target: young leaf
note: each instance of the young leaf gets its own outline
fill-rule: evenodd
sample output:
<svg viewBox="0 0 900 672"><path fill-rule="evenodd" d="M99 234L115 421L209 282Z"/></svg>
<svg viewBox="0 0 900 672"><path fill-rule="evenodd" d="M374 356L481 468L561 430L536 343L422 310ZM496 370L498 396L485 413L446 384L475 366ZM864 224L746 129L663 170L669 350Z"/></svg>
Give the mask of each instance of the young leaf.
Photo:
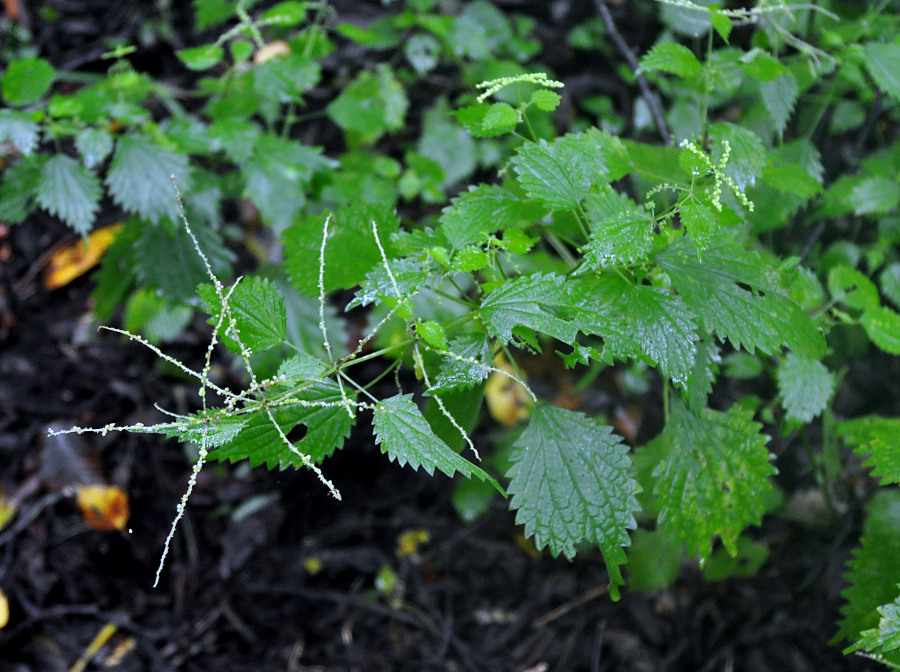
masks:
<svg viewBox="0 0 900 672"><path fill-rule="evenodd" d="M757 254L745 251L735 244L724 244L712 247L705 252L702 261L683 242L672 246L659 256L658 262L669 274L675 287L690 309L698 316L721 338L730 340L735 347L744 347L752 354L757 348L766 353L774 353L784 346L817 359L825 353L825 342L814 322L792 301L781 293L768 276L764 266Z"/></svg>
<svg viewBox="0 0 900 672"><path fill-rule="evenodd" d="M210 44L190 48L182 49L176 52L177 57L191 70L200 71L208 69L218 64L224 57L224 51L221 46L214 44Z"/></svg>
<svg viewBox="0 0 900 672"><path fill-rule="evenodd" d="M489 342L482 334L466 334L453 340L449 345L448 350L453 356L444 355L439 372L433 380L429 394L453 389L469 388L486 380L491 372L492 362L492 355Z"/></svg>
<svg viewBox="0 0 900 672"><path fill-rule="evenodd" d="M174 175L179 188L183 192L189 191L189 170L187 157L170 151L144 135L131 134L120 137L105 181L114 201L124 208L155 224L164 218L177 221L177 205L170 175Z"/></svg>
<svg viewBox="0 0 900 672"><path fill-rule="evenodd" d="M685 46L673 43L656 44L650 51L641 58L640 65L641 70L646 71L661 70L685 78L694 76L700 73L702 65L693 53Z"/></svg>
<svg viewBox="0 0 900 672"><path fill-rule="evenodd" d="M891 355L900 355L900 314L889 308L879 306L866 311L862 316L860 322L869 338L876 346Z"/></svg>
<svg viewBox="0 0 900 672"><path fill-rule="evenodd" d="M796 104L799 94L799 86L795 77L789 72L771 81L760 81L759 86L762 99L768 113L774 123L776 132L782 134L785 129Z"/></svg>
<svg viewBox="0 0 900 672"><path fill-rule="evenodd" d="M340 387L333 380L316 383L292 396L297 402L292 405L281 405L272 408L272 413L283 433L287 436L301 424L306 430L301 440L293 442L298 451L309 456L313 463L320 462L342 446L354 422L343 404ZM237 436L210 453L210 458L222 461L226 459L233 462L248 458L252 467L265 463L268 469L293 467L298 468L303 466L303 459L285 444L266 413L261 409L251 414Z"/></svg>
<svg viewBox="0 0 900 672"><path fill-rule="evenodd" d="M26 105L36 102L49 90L55 76L55 71L49 62L40 58L26 58L13 61L9 64L3 77L0 89L7 103L11 105Z"/></svg>
<svg viewBox="0 0 900 672"><path fill-rule="evenodd" d="M40 135L40 128L38 123L32 119L31 115L16 110L2 109L0 113L0 143L8 141L24 156L29 156L36 146Z"/></svg>
<svg viewBox="0 0 900 672"><path fill-rule="evenodd" d="M441 225L439 229L453 249L459 249L471 244L483 243L488 236L513 224L517 219L520 207L520 203L513 194L499 186L482 184L475 187L471 187L451 201L451 205L444 209L440 218Z"/></svg>
<svg viewBox="0 0 900 672"><path fill-rule="evenodd" d="M834 640L855 640L863 631L878 627L878 607L896 598L897 570L897 559L900 555L900 489L882 489L875 494L867 505L867 515L859 547L853 551L853 557L848 563L844 578L850 585L841 594L846 602L840 609L842 617Z"/></svg>
<svg viewBox="0 0 900 672"><path fill-rule="evenodd" d="M358 306L365 306L375 301L380 297L390 297L394 300L401 297L407 297L420 291L424 287L430 278L422 264L414 259L407 257L390 261L391 272L390 276L383 264L374 267L360 284L360 288L355 297L347 306L348 310ZM400 297L396 296L399 290Z"/></svg>
<svg viewBox="0 0 900 672"><path fill-rule="evenodd" d="M765 147L759 137L752 131L743 127L728 123L721 122L710 125L709 132L712 144L712 160L717 164L721 161L726 150L724 141L728 141L730 148L729 160L725 168L725 174L734 180L739 189L744 189L753 184L759 176L766 161L766 152Z"/></svg>
<svg viewBox="0 0 900 672"><path fill-rule="evenodd" d="M719 232L720 228L718 221L713 211L702 202L692 199L682 203L680 210L680 218L698 252L705 250L709 245L714 235Z"/></svg>
<svg viewBox="0 0 900 672"><path fill-rule="evenodd" d="M235 324L233 328L226 320L220 337L230 350L239 354L240 349L232 335L236 328L242 343L253 353L284 343L286 335L286 313L282 297L277 290L268 280L254 276L241 282L232 292L228 302ZM216 324L222 311L222 306L213 285L202 285L197 289L205 303L212 324Z"/></svg>
<svg viewBox="0 0 900 672"><path fill-rule="evenodd" d="M777 377L779 392L782 397L782 403L787 413L788 418L805 423L809 422L825 409L834 391L836 382L834 374L828 371L822 363L813 358L795 353L789 353L779 367Z"/></svg>
<svg viewBox="0 0 900 672"><path fill-rule="evenodd" d="M870 74L880 89L889 95L896 101L900 101L900 44L887 44L870 42L865 45L865 64Z"/></svg>
<svg viewBox="0 0 900 672"><path fill-rule="evenodd" d="M62 154L58 154L48 159L43 165L35 194L39 205L64 221L78 233L87 236L97 212L102 191L100 181L97 177L72 158Z"/></svg>
<svg viewBox="0 0 900 672"><path fill-rule="evenodd" d="M489 105L482 120L482 132L484 137L494 137L507 134L515 130L519 120L516 110L508 104L500 102Z"/></svg>
<svg viewBox="0 0 900 672"><path fill-rule="evenodd" d="M517 511L516 522L525 526L525 535L534 537L538 549L548 546L555 557L561 553L570 559L576 555L576 546L586 541L600 546L610 577L610 595L618 600L618 587L624 584L619 567L627 561L622 547L630 545L628 530L637 527L634 515L640 508L636 496L640 489L632 473L627 448L608 426L603 426L579 413L538 403L525 431L516 443L509 472L510 508Z"/></svg>
<svg viewBox="0 0 900 672"><path fill-rule="evenodd" d="M845 654L860 650L864 650L877 657L881 657L892 652L900 651L900 595L893 602L881 606L877 610L881 617L877 628L863 631L858 642L854 645L844 650ZM896 587L900 590L900 584Z"/></svg>
<svg viewBox="0 0 900 672"><path fill-rule="evenodd" d="M226 444L237 436L247 422L247 418L224 413L219 409L211 409L204 412L200 411L176 422L154 425L145 428L141 431L163 434L168 438L176 438L182 442L188 442L198 446L202 444L205 440L207 448L213 448Z"/></svg>
<svg viewBox="0 0 900 672"><path fill-rule="evenodd" d="M490 475L452 450L436 436L412 399L412 394L399 394L379 402L374 410L373 425L376 436L376 443L380 445L382 453L387 454L391 461L397 461L400 466L408 464L416 471L421 465L429 475L433 475L435 468L451 478L458 472L468 478L474 477L492 484L502 493L502 488Z"/></svg>
<svg viewBox="0 0 900 672"><path fill-rule="evenodd" d="M766 445L768 437L760 433L761 425L752 420L753 412L736 405L724 413L705 408L699 416L694 414L678 396L672 396L670 417L662 434L644 448L659 451L662 460L652 475L658 480L654 492L660 510L659 525L674 532L687 547L688 553L703 560L711 554L713 537L719 535L730 553L735 554L737 538L747 525L758 524L766 510L767 495L774 489L769 477L775 473Z"/></svg>
<svg viewBox="0 0 900 672"><path fill-rule="evenodd" d="M882 485L900 482L900 453L897 449L897 438L900 434L900 418L889 418L873 415L840 422L836 427L836 433L848 444L854 447L854 452L866 460L863 466L872 467L872 476L880 476Z"/></svg>
<svg viewBox="0 0 900 672"><path fill-rule="evenodd" d="M551 274L534 274L519 277L505 282L485 299L481 307L481 316L490 336L499 338L504 342L512 341L513 329L520 326L543 333L570 344L574 341L578 327L576 322L577 310L566 288L562 277Z"/></svg>
<svg viewBox="0 0 900 672"><path fill-rule="evenodd" d="M585 199L584 208L591 237L585 249L585 258L590 268L601 268L616 264L630 264L644 259L651 250L653 243L652 233L653 225L652 219L646 211L625 195L620 195L607 185L597 193L592 193Z"/></svg>
<svg viewBox="0 0 900 672"><path fill-rule="evenodd" d="M79 133L75 139L75 146L81 156L85 166L92 169L105 160L112 150L114 143L112 136L103 129L95 128L86 128Z"/></svg>
<svg viewBox="0 0 900 672"><path fill-rule="evenodd" d="M523 187L529 195L548 207L572 210L587 196L591 184L598 182L608 171L595 143L586 135L567 135L550 144L542 139L537 143L529 143L520 147L512 161L514 169Z"/></svg>

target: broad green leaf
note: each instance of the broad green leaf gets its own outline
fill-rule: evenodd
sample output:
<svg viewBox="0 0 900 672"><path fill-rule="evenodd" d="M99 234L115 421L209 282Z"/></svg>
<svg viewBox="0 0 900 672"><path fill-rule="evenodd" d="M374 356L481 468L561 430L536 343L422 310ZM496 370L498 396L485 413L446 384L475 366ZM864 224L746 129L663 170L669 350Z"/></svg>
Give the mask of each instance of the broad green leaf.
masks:
<svg viewBox="0 0 900 672"><path fill-rule="evenodd" d="M863 631L858 642L843 651L846 654L856 651L864 650L868 653L877 656L881 656L900 650L900 595L892 602L877 608L880 617L877 628ZM896 586L900 590L900 583Z"/></svg>
<svg viewBox="0 0 900 672"><path fill-rule="evenodd" d="M866 459L863 465L872 468L872 475L881 477L881 484L900 483L900 418L894 418L872 415L837 423L836 432L848 444L854 447L854 452Z"/></svg>
<svg viewBox="0 0 900 672"><path fill-rule="evenodd" d="M692 312L696 315L723 340L728 339L736 347L743 347L752 353L757 349L770 354L786 347L814 358L820 358L825 352L825 341L815 324L800 307L783 294L756 253L746 251L734 244L717 245L706 250L701 261L689 247L682 243L672 246L658 257L658 264L668 272L676 289Z"/></svg>
<svg viewBox="0 0 900 672"><path fill-rule="evenodd" d="M197 284L209 281L208 273L184 227L162 223L156 226L141 224L137 238L133 245L133 264L137 277L159 291L169 301L188 301L196 295ZM211 226L195 221L191 227L215 274L221 278L226 277L229 273L233 255L225 245L219 232Z"/></svg>
<svg viewBox="0 0 900 672"><path fill-rule="evenodd" d="M782 404L789 418L804 423L810 422L825 409L835 389L835 376L820 362L810 357L790 352L779 365L777 376L779 392L782 398Z"/></svg>
<svg viewBox="0 0 900 672"><path fill-rule="evenodd" d="M23 156L29 156L37 145L40 135L40 126L28 113L7 109L0 109L0 143L9 141Z"/></svg>
<svg viewBox="0 0 900 672"><path fill-rule="evenodd" d="M355 297L347 306L348 310L358 306L369 305L379 298L390 297L395 300L399 298L411 296L422 290L430 279L423 265L414 259L408 257L390 261L390 276L382 263L374 267L360 284L360 288Z"/></svg>
<svg viewBox="0 0 900 672"><path fill-rule="evenodd" d="M848 563L844 579L851 585L840 593L846 602L840 609L842 617L834 640L856 640L863 631L878 627L879 619L877 608L897 598L898 559L900 555L900 489L880 489L867 504L867 515L859 547L853 551L853 557Z"/></svg>
<svg viewBox="0 0 900 672"><path fill-rule="evenodd" d="M39 183L43 164L47 161L48 157L40 155L35 155L22 158L0 173L0 220L13 224L23 221L34 208L34 196Z"/></svg>
<svg viewBox="0 0 900 672"><path fill-rule="evenodd" d="M686 546L689 554L704 560L711 554L713 537L719 536L730 553L735 554L737 538L746 526L759 523L766 510L767 495L774 489L769 477L776 473L766 446L768 437L760 433L762 426L752 420L753 412L736 405L724 413L705 408L699 416L690 411L680 397L674 395L671 400L671 413L663 433L646 447L658 451L663 458L653 474L657 481L654 491L660 512L658 524L664 529L671 530Z"/></svg>
<svg viewBox="0 0 900 672"><path fill-rule="evenodd" d="M776 166L768 166L764 168L761 182L783 193L793 195L805 201L822 191L822 185L802 167L796 164L784 164Z"/></svg>
<svg viewBox="0 0 900 672"><path fill-rule="evenodd" d="M682 203L680 210L680 219L699 253L706 249L712 241L714 234L718 233L721 228L714 212L702 202L692 199Z"/></svg>
<svg viewBox="0 0 900 672"><path fill-rule="evenodd" d="M329 115L343 130L357 134L362 143L372 143L386 132L396 131L402 128L409 103L405 91L388 66L382 65L374 72L361 72L327 108Z"/></svg>
<svg viewBox="0 0 900 672"><path fill-rule="evenodd" d="M685 46L674 43L656 44L650 51L641 58L640 63L641 70L646 71L662 70L684 78L692 77L700 73L702 66L700 62L692 52Z"/></svg>
<svg viewBox="0 0 900 672"><path fill-rule="evenodd" d="M224 49L220 46L216 44L211 44L182 49L176 52L177 57L191 70L200 71L208 69L218 64L224 57Z"/></svg>
<svg viewBox="0 0 900 672"><path fill-rule="evenodd" d="M301 24L304 20L308 11L311 7L310 2L301 2L297 0L287 0L278 3L265 11L261 16L261 20L268 22L272 25L292 27Z"/></svg>
<svg viewBox="0 0 900 672"><path fill-rule="evenodd" d="M711 141L711 150L713 163L718 164L721 160L725 152L725 140L729 143L731 149L728 162L725 168L725 174L731 177L739 188L743 190L754 183L759 176L766 162L766 152L765 147L759 137L749 129L729 123L720 122L711 124L709 130Z"/></svg>
<svg viewBox="0 0 900 672"><path fill-rule="evenodd" d="M282 297L272 283L257 276L242 280L231 292L227 302L235 323L233 327L229 324L227 315L218 336L232 352L241 353L240 348L234 338L234 328L244 346L252 352L257 352L284 343L286 336L286 313ZM223 308L214 287L207 284L197 288L206 305L206 309L210 316L210 324L217 324ZM227 296L231 288L224 288L222 294Z"/></svg>
<svg viewBox="0 0 900 672"><path fill-rule="evenodd" d="M653 244L653 221L649 214L625 195L620 195L607 185L597 193L593 192L586 198L583 205L589 229L590 237L585 249L585 259L590 268L601 268L619 264L628 264L643 260L651 251Z"/></svg>
<svg viewBox="0 0 900 672"><path fill-rule="evenodd" d="M845 264L837 264L829 270L827 281L829 292L834 301L850 308L865 311L876 308L880 306L880 299L877 287L865 274Z"/></svg>
<svg viewBox="0 0 900 672"><path fill-rule="evenodd" d="M301 102L301 96L318 83L321 77L321 68L315 60L299 53L293 53L280 57L270 59L253 67L254 90L261 99L268 99L278 103ZM280 107L275 107L276 115L281 113Z"/></svg>
<svg viewBox="0 0 900 672"><path fill-rule="evenodd" d="M494 137L507 134L515 130L519 120L516 110L508 104L500 102L489 105L482 120L482 131L485 137Z"/></svg>
<svg viewBox="0 0 900 672"><path fill-rule="evenodd" d="M102 192L100 180L93 174L72 158L62 154L58 154L48 159L43 165L35 194L38 204L53 215L59 217L78 233L84 236L89 232L95 216L99 208L99 203Z"/></svg>
<svg viewBox="0 0 900 672"><path fill-rule="evenodd" d="M598 182L607 172L602 156L595 143L586 135L566 135L549 145L543 139L536 143L528 143L520 147L512 161L514 169L523 187L529 195L548 207L572 210L587 196L591 184Z"/></svg>
<svg viewBox="0 0 900 672"><path fill-rule="evenodd" d="M518 217L521 205L514 195L497 185L488 185L482 184L470 188L453 199L450 205L442 211L439 230L453 249L459 249L471 244L485 243L488 235L493 234L515 223Z"/></svg>
<svg viewBox="0 0 900 672"><path fill-rule="evenodd" d="M774 123L777 134L783 133L794 110L799 94L799 86L795 77L789 72L771 81L760 81L759 86L762 99L768 113Z"/></svg>
<svg viewBox="0 0 900 672"><path fill-rule="evenodd" d="M858 215L887 213L896 208L900 205L900 183L895 179L878 175L863 178L856 183L849 196L848 202L852 205L854 214Z"/></svg>
<svg viewBox="0 0 900 672"><path fill-rule="evenodd" d="M611 427L601 425L580 413L538 403L525 431L515 443L508 474L511 499L510 508L517 511L516 522L525 525L525 536L533 536L538 549L548 546L555 557L561 553L570 559L574 557L579 543L588 542L599 545L610 575L610 595L618 600L618 587L624 584L619 566L627 562L623 548L630 544L628 530L637 528L634 515L640 509L636 496L640 489L632 473L627 446L621 444L621 437L614 435Z"/></svg>
<svg viewBox="0 0 900 672"><path fill-rule="evenodd" d="M777 59L773 57L769 54L757 48L756 47L739 58L738 62L743 72L755 79L765 82L771 82L776 80L781 77L789 74L788 68Z"/></svg>
<svg viewBox="0 0 900 672"><path fill-rule="evenodd" d="M545 89L539 89L533 93L530 102L532 104L539 109L546 112L552 112L558 107L561 101L561 97L558 93Z"/></svg>
<svg viewBox="0 0 900 672"><path fill-rule="evenodd" d="M162 434L168 438L176 438L182 442L188 442L198 446L205 444L208 450L225 444L235 438L247 422L247 418L228 414L219 409L210 409L205 412L199 411L187 417L171 423L149 426L142 431Z"/></svg>
<svg viewBox="0 0 900 672"><path fill-rule="evenodd" d="M255 123L242 119L225 118L214 120L207 130L208 135L213 140L215 149L221 149L229 159L237 163L243 163L252 156L261 135L261 131Z"/></svg>
<svg viewBox="0 0 900 672"><path fill-rule="evenodd" d="M282 432L290 438L306 428L301 440L293 440L294 447L317 464L341 448L355 421L347 411L342 400L340 389L335 381L324 381L313 384L304 390L293 395L296 401L290 405L279 405L271 410ZM300 468L303 464L302 458L288 447L266 413L261 409L252 413L237 436L210 453L210 459L236 461L248 459L253 468L265 463L268 469L293 467Z"/></svg>
<svg viewBox="0 0 900 672"><path fill-rule="evenodd" d="M876 346L891 355L900 355L900 314L889 308L880 306L867 310L861 317L860 322L869 338Z"/></svg>
<svg viewBox="0 0 900 672"><path fill-rule="evenodd" d="M280 233L293 223L296 217L306 203L305 188L316 172L332 164L321 156L321 149L299 144L295 141L266 133L260 136L255 142L253 154L241 165L246 178L246 184L243 194L259 208L263 220L272 225L276 232Z"/></svg>
<svg viewBox="0 0 900 672"><path fill-rule="evenodd" d="M113 138L107 131L97 128L86 128L79 133L75 139L75 145L86 167L93 168L103 162L113 149L114 142Z"/></svg>
<svg viewBox="0 0 900 672"><path fill-rule="evenodd" d="M418 321L416 324L416 334L420 337L430 346L437 349L447 349L448 343L446 333L440 323L434 320L429 320L425 321Z"/></svg>
<svg viewBox="0 0 900 672"><path fill-rule="evenodd" d="M106 186L117 204L151 222L156 223L165 218L174 222L177 218L177 204L174 187L170 176L174 175L179 190L184 193L190 190L188 158L184 155L174 153L144 135L131 134L120 137L106 178Z"/></svg>
<svg viewBox="0 0 900 672"><path fill-rule="evenodd" d="M566 288L562 277L551 274L536 274L522 276L505 282L485 298L481 308L481 317L490 335L499 338L505 343L513 340L513 330L518 327L524 327L547 335L570 344L574 341L577 330L577 310Z"/></svg>
<svg viewBox="0 0 900 672"><path fill-rule="evenodd" d="M329 368L321 359L302 353L284 360L279 366L277 374L279 377L289 381L302 380L316 381L322 378Z"/></svg>
<svg viewBox="0 0 900 672"><path fill-rule="evenodd" d="M900 44L887 44L870 42L865 45L865 66L880 89L889 95L896 101L900 101Z"/></svg>
<svg viewBox="0 0 900 672"><path fill-rule="evenodd" d="M3 77L0 89L6 102L11 105L26 105L36 102L51 88L55 75L55 71L49 62L41 58L26 58L13 61L9 64Z"/></svg>
<svg viewBox="0 0 900 672"><path fill-rule="evenodd" d="M469 178L478 166L478 149L474 141L465 128L454 122L450 114L450 107L445 98L441 98L424 115L422 131L417 146L418 153L427 158L438 163L443 171L443 186L447 187Z"/></svg>
<svg viewBox="0 0 900 672"><path fill-rule="evenodd" d="M492 484L501 492L503 492L499 485L490 475L452 450L436 436L409 394L399 394L379 402L374 409L373 424L377 443L383 453L388 455L391 461L397 461L401 467L409 464L415 471L421 466L431 476L436 469L452 478L457 472L468 478L474 477Z"/></svg>
<svg viewBox="0 0 900 672"><path fill-rule="evenodd" d="M885 267L879 276L879 280L882 292L896 306L900 307L900 263L895 262Z"/></svg>
<svg viewBox="0 0 900 672"><path fill-rule="evenodd" d="M627 553L628 562L627 566L629 590L648 591L657 591L671 585L677 577L683 560L680 544L673 536L666 531L659 529L650 530L639 528L632 533L630 546Z"/></svg>
<svg viewBox="0 0 900 672"><path fill-rule="evenodd" d="M383 262L375 237L374 221L377 226L378 237L382 246L388 250L391 236L398 231L399 221L391 207L372 205L357 201L342 207L329 222L329 233L325 248L324 287L326 292L354 287L362 282L368 272ZM326 218L320 215L313 215L291 226L284 232L285 266L293 285L301 292L309 296L319 296L318 286L323 229Z"/></svg>
<svg viewBox="0 0 900 672"><path fill-rule="evenodd" d="M447 349L451 355L442 355L442 362L438 374L434 377L429 393L462 388L468 388L481 383L488 378L493 365L490 344L483 334L466 334L452 340Z"/></svg>
<svg viewBox="0 0 900 672"><path fill-rule="evenodd" d="M183 333L194 314L193 308L184 304L171 302L160 296L153 290L149 288L142 288L131 294L126 304L123 325L124 329L133 333L143 333L149 342L156 344L173 340Z"/></svg>

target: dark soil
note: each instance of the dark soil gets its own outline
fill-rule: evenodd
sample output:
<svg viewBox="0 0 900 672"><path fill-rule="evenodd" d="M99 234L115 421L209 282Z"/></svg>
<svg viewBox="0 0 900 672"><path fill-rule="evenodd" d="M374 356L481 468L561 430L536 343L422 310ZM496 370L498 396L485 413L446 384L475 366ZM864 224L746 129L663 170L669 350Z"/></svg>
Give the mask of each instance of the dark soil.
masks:
<svg viewBox="0 0 900 672"><path fill-rule="evenodd" d="M159 421L154 404L177 413L192 410L197 399L190 383L171 375L147 349L96 329L90 318L88 278L51 293L42 287L38 271L46 252L68 235L63 226L39 214L20 227L0 229L0 487L20 505L16 517L0 533L0 587L10 601L10 623L0 631L0 672L67 671L83 656L89 670L275 672L375 670L512 672L623 671L833 671L882 669L864 658L842 656L839 645L829 646L840 606L841 572L858 535L859 505L852 498L845 522L813 529L781 519L767 519L755 535L772 553L757 576L710 583L688 566L674 587L654 594L627 591L617 603L606 594L607 574L600 554L585 552L572 563L534 552L500 499L475 524L463 524L451 505L452 482L390 465L364 431L354 434L343 451L324 466L345 497L335 502L311 474L209 464L202 473L156 589L152 587L164 541L190 471L189 455L176 443L127 433L47 438L47 428ZM148 3L120 3L124 9L104 13L113 3L54 2L59 22L34 29L37 43L57 65L89 63L107 34L134 40L140 22L158 18ZM132 515L126 532L97 532L86 525L69 488L82 475L121 486L128 494ZM589 2L497 2L540 16L542 36L577 16ZM205 324L199 322L167 350L191 364L200 362L205 348ZM412 557L397 555L398 537L410 530L426 530L429 538ZM339 11L370 17L385 9L379 2L345 2ZM651 397L611 402L642 410L652 428L657 401ZM802 463L779 465L792 485L809 478ZM377 589L377 577L389 568L398 580L392 596ZM117 631L95 656L87 651L107 623ZM850 374L852 404L863 405L870 395ZM620 10L625 29L638 31Z"/></svg>

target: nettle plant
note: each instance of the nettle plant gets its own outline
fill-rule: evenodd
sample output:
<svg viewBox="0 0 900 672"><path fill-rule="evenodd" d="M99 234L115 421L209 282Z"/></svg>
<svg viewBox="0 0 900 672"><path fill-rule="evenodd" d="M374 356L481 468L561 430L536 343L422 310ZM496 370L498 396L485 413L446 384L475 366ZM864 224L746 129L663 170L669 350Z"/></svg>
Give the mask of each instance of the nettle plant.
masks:
<svg viewBox="0 0 900 672"><path fill-rule="evenodd" d="M900 419L875 416L841 420L830 410L841 368L851 357L900 355L900 315L886 302L898 303L898 223L900 143L888 143L847 174L829 181L809 127L833 112L830 123L843 132L865 127L853 101L879 100L877 114L896 130L900 45L887 41L872 13L841 19L820 6L765 3L753 10L730 10L669 1L662 16L673 33L707 36L701 55L666 36L640 60L641 73L672 100L666 114L676 147L627 140L594 128L548 140L529 135L531 126L557 108L560 83L543 74L522 74L484 82L475 100L455 111L456 118L475 138L505 137L519 143L494 184L477 184L459 193L430 227L403 226L390 206L355 201L325 213L296 218L281 234L290 289L315 301L314 338L298 338L290 301L277 283L258 274L225 286L182 210L182 228L210 281L198 289L214 332L199 370L176 361L140 336L125 331L200 382L201 410L165 423L69 430L159 433L198 445L200 452L175 522L181 517L198 473L208 459L311 469L330 493L340 499L339 486L328 479L325 459L341 448L354 424L371 423L377 445L393 462L478 480L504 495L536 546L572 559L582 548L597 547L606 561L614 600L624 584L621 567L629 561L636 584L652 587L673 580L678 566L648 577L646 557L696 557L714 576L729 574L727 555L760 565L766 557L741 532L783 507L767 431L798 434L817 421L823 440L820 481L827 495L844 467L837 443L853 446L886 486L900 481L896 444ZM661 386L665 427L656 438L632 451L602 419L552 405L532 392L515 356L550 349L565 366L591 371L621 362L640 361L655 371ZM891 665L898 662L900 495L887 486L872 497L860 547L851 562L839 636ZM490 376L524 390L531 406L502 473L479 465L481 448L469 437ZM374 359L384 362L384 376L405 364L421 382L421 399L409 392L376 397L374 382L354 378L354 366ZM356 292L345 310L369 306L370 323L363 338L350 348L328 297L339 290ZM710 407L716 381L772 377L778 393L770 399L747 393L725 407ZM208 374L217 342L242 360L248 385L238 392L215 385ZM824 224L794 244L789 234L817 221L845 229L849 218L876 223L869 235L818 245ZM729 45L732 27L750 23L754 34L748 50ZM518 101L496 102L509 87L530 91ZM759 241L784 232L783 252Z"/></svg>

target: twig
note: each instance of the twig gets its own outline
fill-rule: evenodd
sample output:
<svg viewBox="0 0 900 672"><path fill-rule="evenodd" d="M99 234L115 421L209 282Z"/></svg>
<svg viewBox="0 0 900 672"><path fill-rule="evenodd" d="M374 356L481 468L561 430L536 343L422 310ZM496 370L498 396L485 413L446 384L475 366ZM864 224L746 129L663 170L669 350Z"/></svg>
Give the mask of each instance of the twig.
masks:
<svg viewBox="0 0 900 672"><path fill-rule="evenodd" d="M642 96L659 131L666 146L672 146L673 142L661 109L654 96L645 77L639 71L639 63L634 53L627 44L616 26L605 0L595 0L595 4L608 31L620 52L625 59L634 74Z"/></svg>

